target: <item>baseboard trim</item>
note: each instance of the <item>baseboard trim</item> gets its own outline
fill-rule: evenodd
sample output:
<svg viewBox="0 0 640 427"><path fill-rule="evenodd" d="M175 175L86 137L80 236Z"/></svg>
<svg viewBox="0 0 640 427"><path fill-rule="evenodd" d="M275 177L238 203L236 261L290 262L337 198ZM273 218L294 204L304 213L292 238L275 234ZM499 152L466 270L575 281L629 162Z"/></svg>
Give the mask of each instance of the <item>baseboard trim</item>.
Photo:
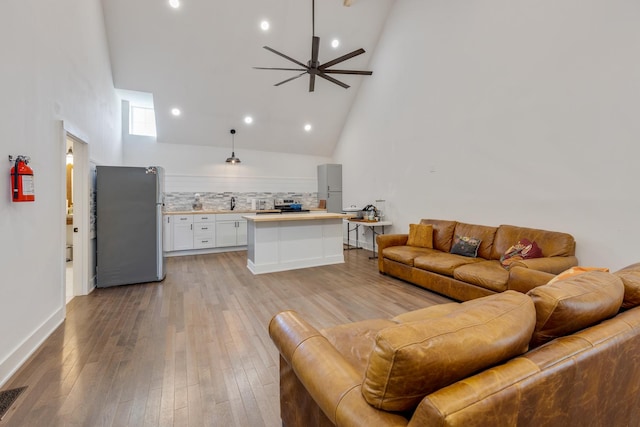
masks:
<svg viewBox="0 0 640 427"><path fill-rule="evenodd" d="M26 361L42 344L55 330L59 326L65 321L65 309L62 307L55 312L44 322L28 337L4 360L0 364L0 387L3 387L7 381L11 378Z"/></svg>

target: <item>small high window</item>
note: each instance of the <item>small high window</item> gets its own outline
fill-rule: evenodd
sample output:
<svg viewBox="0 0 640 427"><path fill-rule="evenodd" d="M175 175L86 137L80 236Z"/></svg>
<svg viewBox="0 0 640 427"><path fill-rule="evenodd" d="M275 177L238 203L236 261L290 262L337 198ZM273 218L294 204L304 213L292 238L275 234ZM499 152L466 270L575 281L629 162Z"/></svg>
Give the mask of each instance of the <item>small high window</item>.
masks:
<svg viewBox="0 0 640 427"><path fill-rule="evenodd" d="M130 120L129 133L133 135L150 136L155 137L156 133L155 112L153 108L130 106Z"/></svg>

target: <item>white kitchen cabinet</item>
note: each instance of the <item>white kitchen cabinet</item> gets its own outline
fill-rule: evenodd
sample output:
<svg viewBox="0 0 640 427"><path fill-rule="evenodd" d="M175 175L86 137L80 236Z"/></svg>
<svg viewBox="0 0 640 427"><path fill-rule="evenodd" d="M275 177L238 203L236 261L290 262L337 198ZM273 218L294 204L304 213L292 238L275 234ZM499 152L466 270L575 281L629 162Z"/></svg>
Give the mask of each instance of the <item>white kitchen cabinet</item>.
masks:
<svg viewBox="0 0 640 427"><path fill-rule="evenodd" d="M219 247L243 246L247 244L247 221L242 218L242 214L218 214L216 217L216 246Z"/></svg>
<svg viewBox="0 0 640 427"><path fill-rule="evenodd" d="M181 250L189 250L194 248L194 244L193 215L173 215L172 234L173 245L172 246L172 250L176 251Z"/></svg>
<svg viewBox="0 0 640 427"><path fill-rule="evenodd" d="M215 214L193 214L193 227L194 231L193 238L193 244L195 249L212 248L216 246L216 231Z"/></svg>
<svg viewBox="0 0 640 427"><path fill-rule="evenodd" d="M317 166L318 178L318 200L325 200L327 212L336 213L340 213L343 211L342 188L342 165L338 164L325 164Z"/></svg>
<svg viewBox="0 0 640 427"><path fill-rule="evenodd" d="M164 215L163 220L163 252L173 251L173 245L172 220L171 222L172 216L170 215Z"/></svg>

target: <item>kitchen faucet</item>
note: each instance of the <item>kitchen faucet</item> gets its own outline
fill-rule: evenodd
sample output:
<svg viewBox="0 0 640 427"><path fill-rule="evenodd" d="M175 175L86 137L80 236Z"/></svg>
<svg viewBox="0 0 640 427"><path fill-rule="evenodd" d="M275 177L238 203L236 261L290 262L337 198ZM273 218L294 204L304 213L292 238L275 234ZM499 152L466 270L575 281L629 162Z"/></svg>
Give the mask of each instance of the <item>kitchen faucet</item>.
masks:
<svg viewBox="0 0 640 427"><path fill-rule="evenodd" d="M230 210L234 210L236 205L236 199L235 197L231 197L230 202Z"/></svg>

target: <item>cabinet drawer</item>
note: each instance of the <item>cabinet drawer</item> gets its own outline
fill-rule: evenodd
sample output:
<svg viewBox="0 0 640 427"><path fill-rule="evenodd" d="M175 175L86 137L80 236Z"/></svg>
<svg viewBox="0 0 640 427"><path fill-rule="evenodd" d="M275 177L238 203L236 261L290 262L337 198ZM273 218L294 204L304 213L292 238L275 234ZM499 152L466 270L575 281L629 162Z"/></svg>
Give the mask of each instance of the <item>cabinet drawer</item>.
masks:
<svg viewBox="0 0 640 427"><path fill-rule="evenodd" d="M193 223L193 215L172 215L174 219L174 223Z"/></svg>
<svg viewBox="0 0 640 427"><path fill-rule="evenodd" d="M194 240L194 248L196 249L207 248L211 248L215 247L215 240L212 236L211 238L207 237L195 237Z"/></svg>
<svg viewBox="0 0 640 427"><path fill-rule="evenodd" d="M215 223L194 223L193 229L194 231L194 235L197 236L205 236L209 235L213 236L215 232Z"/></svg>
<svg viewBox="0 0 640 427"><path fill-rule="evenodd" d="M217 222L224 221L246 221L241 217L246 214L217 214L216 216L216 220Z"/></svg>
<svg viewBox="0 0 640 427"><path fill-rule="evenodd" d="M193 218L194 223L212 222L216 220L216 215L214 214L195 214L194 213Z"/></svg>

